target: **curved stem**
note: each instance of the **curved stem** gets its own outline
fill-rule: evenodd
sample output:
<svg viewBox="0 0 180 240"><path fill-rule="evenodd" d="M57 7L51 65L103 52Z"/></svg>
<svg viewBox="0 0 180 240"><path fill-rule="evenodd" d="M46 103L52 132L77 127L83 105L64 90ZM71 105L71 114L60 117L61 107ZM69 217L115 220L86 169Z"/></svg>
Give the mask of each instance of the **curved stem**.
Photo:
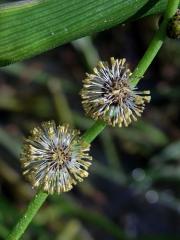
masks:
<svg viewBox="0 0 180 240"><path fill-rule="evenodd" d="M90 143L101 133L106 126L106 123L103 122L98 120L98 121L95 122L91 128L90 128L83 134L82 139L87 142Z"/></svg>
<svg viewBox="0 0 180 240"><path fill-rule="evenodd" d="M145 72L153 60L163 43L165 39L166 35L166 28L168 21L174 14L178 6L179 2L179 0L169 0L168 3L164 16L164 19L159 29L152 40L147 50L133 73L131 77L132 82L133 86L137 84L139 80L136 76L142 76ZM36 195L31 202L24 215L19 221L13 230L7 238L7 240L18 240L22 235L33 218L39 209L46 199L48 195L48 194L40 191L40 192L36 194ZM98 121L94 123L94 124L91 128L86 131L82 138L84 140L88 142L89 143L93 141L100 132L104 129L106 125L104 122Z"/></svg>
<svg viewBox="0 0 180 240"><path fill-rule="evenodd" d="M167 6L166 10L163 17L163 21L160 26L159 29L154 36L145 53L141 60L140 60L131 77L131 81L133 85L135 85L140 81L140 77L142 77L152 62L156 55L160 49L166 37L166 32L167 24L169 20L175 13L178 7L179 1L180 0L169 0Z"/></svg>
<svg viewBox="0 0 180 240"><path fill-rule="evenodd" d="M20 238L35 215L46 199L48 195L49 194L40 191L40 192L36 194L30 203L25 213L14 228L13 230L7 238L7 240L16 240L20 239Z"/></svg>

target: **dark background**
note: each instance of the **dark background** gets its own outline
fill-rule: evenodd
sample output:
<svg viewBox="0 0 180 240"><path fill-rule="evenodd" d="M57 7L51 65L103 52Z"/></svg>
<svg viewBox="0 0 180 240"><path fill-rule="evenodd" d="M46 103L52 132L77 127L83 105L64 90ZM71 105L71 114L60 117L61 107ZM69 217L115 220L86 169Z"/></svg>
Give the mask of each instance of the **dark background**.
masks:
<svg viewBox="0 0 180 240"><path fill-rule="evenodd" d="M22 239L28 240L33 239L43 240L50 239L61 240L101 239L105 240L122 239L180 239L180 204L179 200L180 194L179 188L180 176L180 137L179 118L180 114L179 77L180 46L178 41L168 39L158 55L138 85L140 89L151 89L152 101L147 106L141 119L127 128L115 128L107 127L101 135L92 143L91 154L94 158L89 177L70 192L57 196L50 196L29 227ZM145 51L157 27L157 17L149 17L132 23L128 23L97 34L60 47L29 60L0 69L0 208L0 239L4 239L8 232L20 217L35 193L21 175L19 156L23 138L28 135L30 129L43 121L54 119L58 125L67 122L83 132L92 125L93 121L84 116L79 93L85 73L95 66L98 59L107 60L112 56L119 58L125 57L129 63L129 67L133 70Z"/></svg>

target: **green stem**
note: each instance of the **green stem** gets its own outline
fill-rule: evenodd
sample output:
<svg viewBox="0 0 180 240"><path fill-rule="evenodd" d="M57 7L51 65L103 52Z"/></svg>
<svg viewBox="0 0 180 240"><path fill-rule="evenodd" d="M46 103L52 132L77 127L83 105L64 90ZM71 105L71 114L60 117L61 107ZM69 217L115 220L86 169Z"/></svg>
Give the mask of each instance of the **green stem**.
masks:
<svg viewBox="0 0 180 240"><path fill-rule="evenodd" d="M180 0L169 0L167 6L166 10L163 17L163 21L160 26L159 29L154 36L145 53L141 60L139 62L131 77L132 83L135 86L139 82L141 78L144 74L152 62L156 55L160 49L166 37L166 34L167 24L169 20L175 13L178 7L179 1Z"/></svg>
<svg viewBox="0 0 180 240"><path fill-rule="evenodd" d="M13 230L7 238L7 240L16 240L20 239L20 238L25 231L28 225L29 225L33 218L36 214L39 209L46 199L48 195L49 194L39 191L34 197L28 207L25 213L14 228Z"/></svg>
<svg viewBox="0 0 180 240"><path fill-rule="evenodd" d="M95 122L91 128L90 128L83 134L82 139L87 142L90 143L101 133L106 126L107 125L103 122L98 120L98 121Z"/></svg>
<svg viewBox="0 0 180 240"><path fill-rule="evenodd" d="M142 76L145 72L153 60L163 43L165 39L166 35L166 27L169 20L175 13L176 9L178 8L179 0L169 0L168 3L164 16L164 19L159 29L152 40L148 48L143 57L140 61L138 65L133 73L131 78L132 80L132 84L135 85L137 84L139 80L136 76ZM18 240L22 235L33 218L39 209L46 199L48 195L49 194L39 191L31 202L24 215L19 221L13 230L7 238L7 240ZM94 124L91 128L86 131L82 137L82 139L89 143L91 143L101 131L105 128L106 124L100 121L98 121L94 123Z"/></svg>

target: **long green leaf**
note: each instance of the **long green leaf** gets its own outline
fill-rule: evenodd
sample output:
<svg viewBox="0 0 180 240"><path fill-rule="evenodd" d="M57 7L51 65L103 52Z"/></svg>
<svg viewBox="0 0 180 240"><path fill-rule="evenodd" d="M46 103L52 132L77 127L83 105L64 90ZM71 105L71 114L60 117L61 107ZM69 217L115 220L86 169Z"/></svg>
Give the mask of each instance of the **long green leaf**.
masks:
<svg viewBox="0 0 180 240"><path fill-rule="evenodd" d="M31 57L68 42L75 39L98 32L116 25L130 19L138 18L150 14L162 12L166 6L167 0L125 0L86 0L73 0L69 1L65 0L35 0L33 1L23 1L0 5L0 66L2 66Z"/></svg>

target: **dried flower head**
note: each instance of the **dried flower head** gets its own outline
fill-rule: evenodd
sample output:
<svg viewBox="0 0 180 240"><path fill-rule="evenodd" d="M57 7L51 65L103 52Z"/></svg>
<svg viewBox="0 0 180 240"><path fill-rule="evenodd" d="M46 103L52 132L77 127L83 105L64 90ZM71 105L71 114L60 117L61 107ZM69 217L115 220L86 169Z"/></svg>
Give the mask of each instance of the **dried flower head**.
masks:
<svg viewBox="0 0 180 240"><path fill-rule="evenodd" d="M173 17L169 20L167 28L167 34L169 38L178 39L180 39L180 9L178 9Z"/></svg>
<svg viewBox="0 0 180 240"><path fill-rule="evenodd" d="M41 188L42 190L51 194L65 192L71 190L73 186L79 181L82 181L84 177L89 176L87 171L91 163L91 158L88 153L90 145L85 142L81 139L79 135L79 131L70 129L68 125L60 126L55 125L54 121L49 121L44 123L39 127L33 129L30 136L26 139L21 157L22 166L24 171L23 173L32 184L36 188Z"/></svg>
<svg viewBox="0 0 180 240"><path fill-rule="evenodd" d="M93 69L94 73L92 74L87 74L87 78L83 82L83 88L81 92L82 101L83 107L87 115L91 117L96 120L100 119L104 121L108 124L113 126L118 125L120 128L123 124L128 127L132 120L137 120L135 116L140 116L144 109L145 103L150 101L150 91L138 91L136 87L132 86L129 79L132 73L128 68L125 59L117 59L111 58L111 66L109 66L107 62L102 62L100 61L97 67Z"/></svg>

